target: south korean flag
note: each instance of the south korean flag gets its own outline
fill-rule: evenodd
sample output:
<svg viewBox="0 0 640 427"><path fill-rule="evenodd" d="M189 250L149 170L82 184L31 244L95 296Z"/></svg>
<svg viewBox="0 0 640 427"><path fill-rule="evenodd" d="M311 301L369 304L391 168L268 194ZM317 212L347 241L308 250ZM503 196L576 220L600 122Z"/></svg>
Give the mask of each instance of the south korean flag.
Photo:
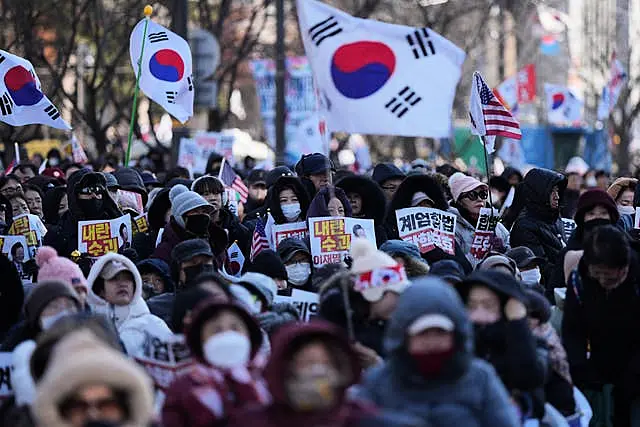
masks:
<svg viewBox="0 0 640 427"><path fill-rule="evenodd" d="M41 124L64 130L70 130L71 126L62 118L60 112L42 92L40 81L36 74L33 66L29 61L4 51L0 49L0 121L13 126L21 126L33 124Z"/></svg>
<svg viewBox="0 0 640 427"><path fill-rule="evenodd" d="M137 77L139 68L138 63L143 44L144 48L141 64L140 87L147 96L160 105L170 114L184 124L193 115L194 91L192 72L192 57L189 45L183 38L149 19L146 37L144 35L145 21L149 18L144 18L133 29L130 39L130 51L131 63Z"/></svg>
<svg viewBox="0 0 640 427"><path fill-rule="evenodd" d="M333 131L372 134L435 137L450 137L452 108L456 87L461 75L461 69L466 54L451 42L429 28L415 28L356 18L316 0L297 0L297 11L306 54L310 61L327 125Z"/></svg>

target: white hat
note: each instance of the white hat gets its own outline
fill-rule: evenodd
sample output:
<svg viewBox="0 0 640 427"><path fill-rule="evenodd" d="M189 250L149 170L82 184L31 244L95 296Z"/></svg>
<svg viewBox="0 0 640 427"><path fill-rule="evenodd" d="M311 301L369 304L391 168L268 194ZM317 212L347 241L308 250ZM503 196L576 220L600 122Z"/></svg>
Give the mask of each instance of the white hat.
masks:
<svg viewBox="0 0 640 427"><path fill-rule="evenodd" d="M415 192L412 198L411 205L413 207L418 206L421 202L426 200L430 201L432 205L436 204L434 202L426 193L422 192Z"/></svg>
<svg viewBox="0 0 640 427"><path fill-rule="evenodd" d="M415 336L428 329L441 329L448 332L453 332L455 328L454 322L449 318L441 314L427 314L419 317L408 327L408 334L411 336Z"/></svg>
<svg viewBox="0 0 640 427"><path fill-rule="evenodd" d="M400 294L411 284L407 277L404 267L384 252L377 250L373 244L365 239L357 239L352 242L351 255L353 259L351 271L355 276L354 290L362 294L365 299L370 302L379 301L388 290Z"/></svg>

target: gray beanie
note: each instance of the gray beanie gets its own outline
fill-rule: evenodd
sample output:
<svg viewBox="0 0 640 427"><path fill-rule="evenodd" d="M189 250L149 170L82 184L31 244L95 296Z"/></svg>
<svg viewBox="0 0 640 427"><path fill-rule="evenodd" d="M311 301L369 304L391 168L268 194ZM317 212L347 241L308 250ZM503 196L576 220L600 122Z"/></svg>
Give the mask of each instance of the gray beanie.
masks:
<svg viewBox="0 0 640 427"><path fill-rule="evenodd" d="M189 190L186 186L179 184L170 189L169 198L171 202L172 210L172 215L177 223L183 228L185 227L184 217L183 216L190 211L202 207L206 207L213 208L201 195Z"/></svg>
<svg viewBox="0 0 640 427"><path fill-rule="evenodd" d="M178 265L197 256L208 256L213 258L213 255L210 244L204 239L191 239L178 243L173 249L171 255L172 261L178 264Z"/></svg>
<svg viewBox="0 0 640 427"><path fill-rule="evenodd" d="M248 272L241 276L238 281L237 284L249 289L250 292L259 294L266 302L268 307L272 306L274 298L277 294L277 285L273 279L265 275L260 273Z"/></svg>

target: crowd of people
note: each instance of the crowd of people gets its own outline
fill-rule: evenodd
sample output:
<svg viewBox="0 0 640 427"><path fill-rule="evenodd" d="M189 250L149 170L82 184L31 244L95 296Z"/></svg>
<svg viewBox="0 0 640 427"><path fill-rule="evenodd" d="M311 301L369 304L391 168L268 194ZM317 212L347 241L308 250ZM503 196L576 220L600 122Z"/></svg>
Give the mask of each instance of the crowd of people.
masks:
<svg viewBox="0 0 640 427"><path fill-rule="evenodd" d="M212 154L205 174L194 180L186 169L161 170L152 164L104 169L71 163L55 150L48 154L48 168L38 171L32 163L22 163L0 178L0 235L9 235L14 217L26 214L42 222L42 244L33 258L25 261L18 249L4 248L0 260L0 350L11 363L4 372L0 425L44 427L124 426L130 427L295 426L478 426L507 427L528 425L622 427L640 424L640 277L635 207L640 205L637 180L623 176L610 183L606 174L591 180L581 175L534 168L524 173L511 168L485 182L447 165L432 168L422 160L404 168L383 162L363 174L335 167L330 158L318 153L303 156L297 164L265 170L248 167L237 170L249 190L246 202L232 203L219 176L222 157ZM338 264L316 265L308 238L289 238L256 252L255 239L264 224L291 224L319 217L349 217L374 221L375 243L354 233L348 258ZM455 249L448 252L436 244L425 250L401 238L395 211L419 207L455 215ZM118 249L96 258L78 250L78 221L114 220L127 214L133 219L146 214L147 230L120 228ZM499 220L481 260L474 255L476 232L482 208L491 207ZM180 367L163 383L145 361L158 348L171 349ZM317 308L309 319L284 298L297 290L317 295ZM239 271L229 250L236 246L245 260ZM133 193L142 203L142 209L124 195Z"/></svg>

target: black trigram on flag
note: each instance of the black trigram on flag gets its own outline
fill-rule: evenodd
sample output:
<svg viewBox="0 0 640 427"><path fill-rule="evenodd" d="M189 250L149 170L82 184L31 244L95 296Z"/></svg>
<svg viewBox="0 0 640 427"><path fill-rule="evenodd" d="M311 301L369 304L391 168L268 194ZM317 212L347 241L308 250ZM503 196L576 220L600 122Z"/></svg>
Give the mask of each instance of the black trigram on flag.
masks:
<svg viewBox="0 0 640 427"><path fill-rule="evenodd" d="M342 32L342 28L340 28L336 19L334 16L330 16L330 17L312 26L308 32L311 39L314 44L318 46L325 40L330 37L334 36Z"/></svg>
<svg viewBox="0 0 640 427"><path fill-rule="evenodd" d="M423 99L417 95L415 91L411 90L407 85L398 93L398 95L393 97L385 106L386 109L390 110L391 113L395 115L399 118L403 117L409 110L412 107L419 103Z"/></svg>
<svg viewBox="0 0 640 427"><path fill-rule="evenodd" d="M187 78L188 85L188 89L189 91L193 91L193 83L192 78L191 76Z"/></svg>
<svg viewBox="0 0 640 427"><path fill-rule="evenodd" d="M168 41L169 39L166 32L162 31L163 32L151 33L150 33L148 37L150 43L162 42L163 41Z"/></svg>
<svg viewBox="0 0 640 427"><path fill-rule="evenodd" d="M168 91L166 92L167 102L174 104L175 104L176 100L176 96L178 95L178 92L174 91Z"/></svg>
<svg viewBox="0 0 640 427"><path fill-rule="evenodd" d="M12 99L9 94L5 92L0 98L0 111L2 115L8 115L12 114L13 110L14 103Z"/></svg>
<svg viewBox="0 0 640 427"><path fill-rule="evenodd" d="M435 55L435 50L432 42L429 37L428 28L416 29L413 33L406 35L408 43L411 48L415 58L418 59L421 57L426 57L430 55Z"/></svg>
<svg viewBox="0 0 640 427"><path fill-rule="evenodd" d="M43 110L49 115L49 117L53 120L55 120L59 118L60 116L60 114L56 107L55 108L52 104L48 104L50 105Z"/></svg>
<svg viewBox="0 0 640 427"><path fill-rule="evenodd" d="M6 57L4 55L0 54L0 64L2 64L6 59Z"/></svg>

